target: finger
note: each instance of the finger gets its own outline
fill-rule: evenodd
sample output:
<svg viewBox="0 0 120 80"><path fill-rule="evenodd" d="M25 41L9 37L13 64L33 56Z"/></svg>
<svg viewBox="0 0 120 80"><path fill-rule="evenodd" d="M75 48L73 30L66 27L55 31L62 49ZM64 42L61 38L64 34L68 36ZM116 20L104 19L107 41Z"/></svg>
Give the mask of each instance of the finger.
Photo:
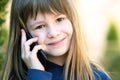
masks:
<svg viewBox="0 0 120 80"><path fill-rule="evenodd" d="M26 34L24 30L25 29L21 29L21 52L22 50L21 56L24 56L26 52L25 47L25 45L24 45L26 41Z"/></svg>
<svg viewBox="0 0 120 80"><path fill-rule="evenodd" d="M26 47L31 45L32 43L37 42L38 38L36 37L34 38L32 38L26 41L25 44Z"/></svg>
<svg viewBox="0 0 120 80"><path fill-rule="evenodd" d="M38 40L38 38L34 38L30 39L24 43L24 47L23 47L25 50L25 55L24 53L25 57L27 55L31 55L29 54L30 50L30 45Z"/></svg>
<svg viewBox="0 0 120 80"><path fill-rule="evenodd" d="M25 29L21 29L21 35L22 33L21 38L21 42L22 40L21 44L24 44L26 41L26 34L24 30Z"/></svg>
<svg viewBox="0 0 120 80"><path fill-rule="evenodd" d="M35 54L39 51L38 50L42 49L41 45L36 45L33 49L31 53L33 53L30 55L37 55Z"/></svg>

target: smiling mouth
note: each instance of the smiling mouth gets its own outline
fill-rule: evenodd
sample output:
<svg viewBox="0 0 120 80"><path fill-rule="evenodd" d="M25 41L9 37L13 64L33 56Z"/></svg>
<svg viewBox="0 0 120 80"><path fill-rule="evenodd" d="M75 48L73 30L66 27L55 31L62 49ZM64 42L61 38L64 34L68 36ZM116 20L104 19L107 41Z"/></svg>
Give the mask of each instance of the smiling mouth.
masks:
<svg viewBox="0 0 120 80"><path fill-rule="evenodd" d="M62 39L48 44L49 45L56 45L61 43L65 38Z"/></svg>

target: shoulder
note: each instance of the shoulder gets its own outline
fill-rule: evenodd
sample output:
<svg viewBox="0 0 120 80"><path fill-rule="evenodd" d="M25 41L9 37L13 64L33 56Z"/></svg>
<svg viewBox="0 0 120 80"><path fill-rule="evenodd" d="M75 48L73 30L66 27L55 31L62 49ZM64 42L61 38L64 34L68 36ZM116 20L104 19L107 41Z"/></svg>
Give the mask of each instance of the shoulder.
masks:
<svg viewBox="0 0 120 80"><path fill-rule="evenodd" d="M109 75L105 72L96 68L92 65L91 67L92 67L93 72L95 79L96 80L112 80Z"/></svg>

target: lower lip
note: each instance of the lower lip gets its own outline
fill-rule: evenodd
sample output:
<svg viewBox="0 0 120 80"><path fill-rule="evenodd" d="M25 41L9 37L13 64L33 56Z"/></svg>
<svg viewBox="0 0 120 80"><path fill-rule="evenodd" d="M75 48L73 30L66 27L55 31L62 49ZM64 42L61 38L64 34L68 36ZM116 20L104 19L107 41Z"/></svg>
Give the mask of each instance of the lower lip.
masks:
<svg viewBox="0 0 120 80"><path fill-rule="evenodd" d="M63 38L63 39L57 42L49 44L49 45L56 46L57 46L64 41L65 38Z"/></svg>

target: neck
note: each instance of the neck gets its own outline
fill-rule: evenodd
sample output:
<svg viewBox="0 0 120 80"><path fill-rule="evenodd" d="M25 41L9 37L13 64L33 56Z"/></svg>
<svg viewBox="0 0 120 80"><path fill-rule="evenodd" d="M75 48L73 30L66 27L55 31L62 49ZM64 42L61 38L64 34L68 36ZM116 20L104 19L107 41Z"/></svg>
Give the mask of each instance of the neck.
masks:
<svg viewBox="0 0 120 80"><path fill-rule="evenodd" d="M47 55L47 57L49 61L62 66L65 62L67 57L67 54L66 54L59 56L55 56Z"/></svg>

